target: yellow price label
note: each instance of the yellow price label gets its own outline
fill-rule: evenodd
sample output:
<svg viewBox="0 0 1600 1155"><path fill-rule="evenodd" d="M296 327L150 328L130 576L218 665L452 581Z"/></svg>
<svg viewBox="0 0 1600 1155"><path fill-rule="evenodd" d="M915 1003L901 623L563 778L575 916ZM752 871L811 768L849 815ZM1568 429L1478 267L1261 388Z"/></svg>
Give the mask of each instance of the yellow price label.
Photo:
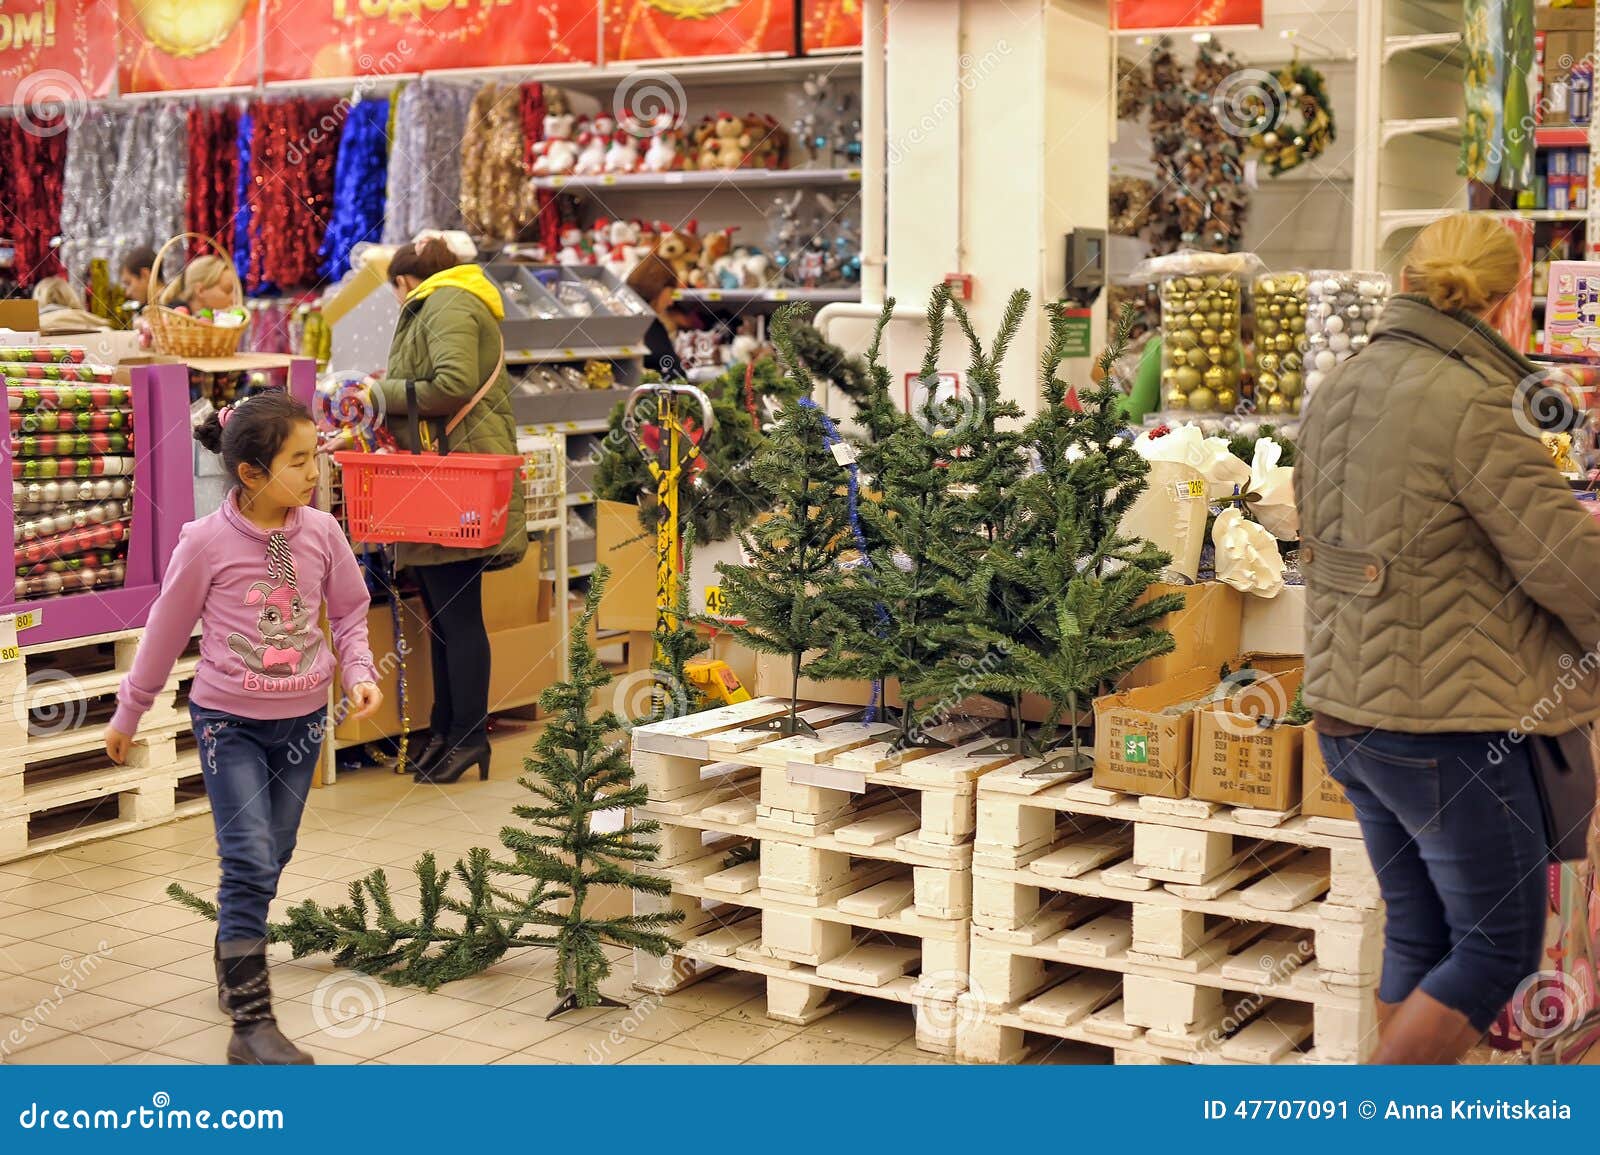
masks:
<svg viewBox="0 0 1600 1155"><path fill-rule="evenodd" d="M20 660L20 650L18 646L12 646L0 647L0 663L8 663Z"/></svg>
<svg viewBox="0 0 1600 1155"><path fill-rule="evenodd" d="M722 616L725 612L725 600L721 586L707 586L705 590L705 612L712 616Z"/></svg>

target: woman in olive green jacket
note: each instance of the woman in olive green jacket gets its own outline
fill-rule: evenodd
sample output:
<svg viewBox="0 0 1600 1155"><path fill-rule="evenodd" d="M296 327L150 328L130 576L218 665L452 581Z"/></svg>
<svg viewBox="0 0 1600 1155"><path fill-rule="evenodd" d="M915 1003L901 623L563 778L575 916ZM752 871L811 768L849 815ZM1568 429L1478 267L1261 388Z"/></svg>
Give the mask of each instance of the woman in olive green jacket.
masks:
<svg viewBox="0 0 1600 1155"><path fill-rule="evenodd" d="M516 432L510 404L510 379L504 368L499 323L504 313L499 291L476 264L461 264L441 239L402 246L391 260L388 278L403 302L385 377L377 386L389 430L403 449L412 449L407 381L414 387L424 449L437 446L449 421L458 415L492 373L496 382L447 437L451 453L516 454ZM454 782L473 764L486 779L490 754L486 735L490 666L489 641L482 614L483 571L516 564L528 547L521 487L514 485L504 537L486 550L403 542L397 546L399 564L415 573L427 611L434 696L428 745L412 765L419 781Z"/></svg>

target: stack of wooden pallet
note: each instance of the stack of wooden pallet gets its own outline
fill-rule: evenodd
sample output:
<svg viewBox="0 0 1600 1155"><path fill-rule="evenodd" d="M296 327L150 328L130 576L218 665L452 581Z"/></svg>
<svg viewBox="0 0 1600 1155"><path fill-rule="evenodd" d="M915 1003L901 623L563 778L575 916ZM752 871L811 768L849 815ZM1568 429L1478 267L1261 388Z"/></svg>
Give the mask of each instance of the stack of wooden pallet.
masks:
<svg viewBox="0 0 1600 1155"><path fill-rule="evenodd" d="M1099 1044L1124 1063L1355 1062L1368 1055L1375 1041L1372 999L1380 962L1381 900L1354 822L1227 807L1193 799L1140 798L1079 783L1025 777L1021 763L985 776L979 783L970 990L962 998L960 1056L967 1061L1006 1062L1020 1059L1039 1036Z"/></svg>
<svg viewBox="0 0 1600 1155"><path fill-rule="evenodd" d="M143 718L125 766L111 764L103 749L103 730L114 708L116 689L132 661L142 631L135 629L32 646L18 641L16 615L0 616L0 771L0 862L134 830L207 809L188 714L183 704L199 659L194 651L181 657L153 709Z"/></svg>
<svg viewBox="0 0 1600 1155"><path fill-rule="evenodd" d="M935 1053L954 1054L961 1021L957 998L966 991L971 920L971 857L980 777L1014 760L1006 755L972 756L976 742L946 750L916 750L897 757L882 737L887 727L862 725L853 707L810 706L802 714L818 733L789 737L750 727L787 713L788 702L766 698L641 727L633 731L633 766L651 796L645 816L663 823L658 871L674 882L670 899L639 898L636 911L678 910L687 916L676 934L686 945L673 959L636 958L636 986L655 992L672 992L722 967L766 975L769 1015L786 1023L809 1024L857 996L892 1000L916 1007L918 1045Z"/></svg>

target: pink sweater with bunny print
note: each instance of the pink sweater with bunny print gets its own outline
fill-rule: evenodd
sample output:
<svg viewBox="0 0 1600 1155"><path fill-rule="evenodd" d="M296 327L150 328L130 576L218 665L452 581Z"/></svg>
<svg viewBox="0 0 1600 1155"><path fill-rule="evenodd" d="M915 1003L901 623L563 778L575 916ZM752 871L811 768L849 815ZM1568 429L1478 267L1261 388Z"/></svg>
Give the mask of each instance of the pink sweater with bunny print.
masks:
<svg viewBox="0 0 1600 1155"><path fill-rule="evenodd" d="M190 696L196 705L252 719L267 720L304 716L326 704L335 661L318 622L325 603L345 690L363 681L377 681L367 637L368 592L348 543L334 516L309 508L291 508L281 531L265 532L239 513L232 493L218 511L184 526L130 672L122 682L112 727L130 734L161 692L197 621L202 622L201 658Z"/></svg>

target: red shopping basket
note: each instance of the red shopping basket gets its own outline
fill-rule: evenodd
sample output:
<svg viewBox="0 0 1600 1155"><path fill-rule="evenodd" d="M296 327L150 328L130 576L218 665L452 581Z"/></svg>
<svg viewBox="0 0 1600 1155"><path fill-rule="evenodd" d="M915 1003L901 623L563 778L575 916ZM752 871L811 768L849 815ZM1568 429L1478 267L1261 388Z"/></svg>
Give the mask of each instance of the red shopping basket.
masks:
<svg viewBox="0 0 1600 1155"><path fill-rule="evenodd" d="M348 535L354 543L421 543L463 548L484 548L498 545L504 538L513 485L517 483L526 462L518 455L449 453L448 437L495 383L504 367L503 342L498 364L473 397L445 426L437 455L422 453L415 447L410 454L380 454L346 451L333 454L342 471ZM405 381L412 446L421 446L414 381Z"/></svg>
<svg viewBox="0 0 1600 1155"><path fill-rule="evenodd" d="M416 454L380 454L337 451L333 456L343 470L344 501L349 538L356 543L426 543L465 548L484 548L498 545L505 535L509 501L525 461L520 456L458 453L443 456Z"/></svg>

